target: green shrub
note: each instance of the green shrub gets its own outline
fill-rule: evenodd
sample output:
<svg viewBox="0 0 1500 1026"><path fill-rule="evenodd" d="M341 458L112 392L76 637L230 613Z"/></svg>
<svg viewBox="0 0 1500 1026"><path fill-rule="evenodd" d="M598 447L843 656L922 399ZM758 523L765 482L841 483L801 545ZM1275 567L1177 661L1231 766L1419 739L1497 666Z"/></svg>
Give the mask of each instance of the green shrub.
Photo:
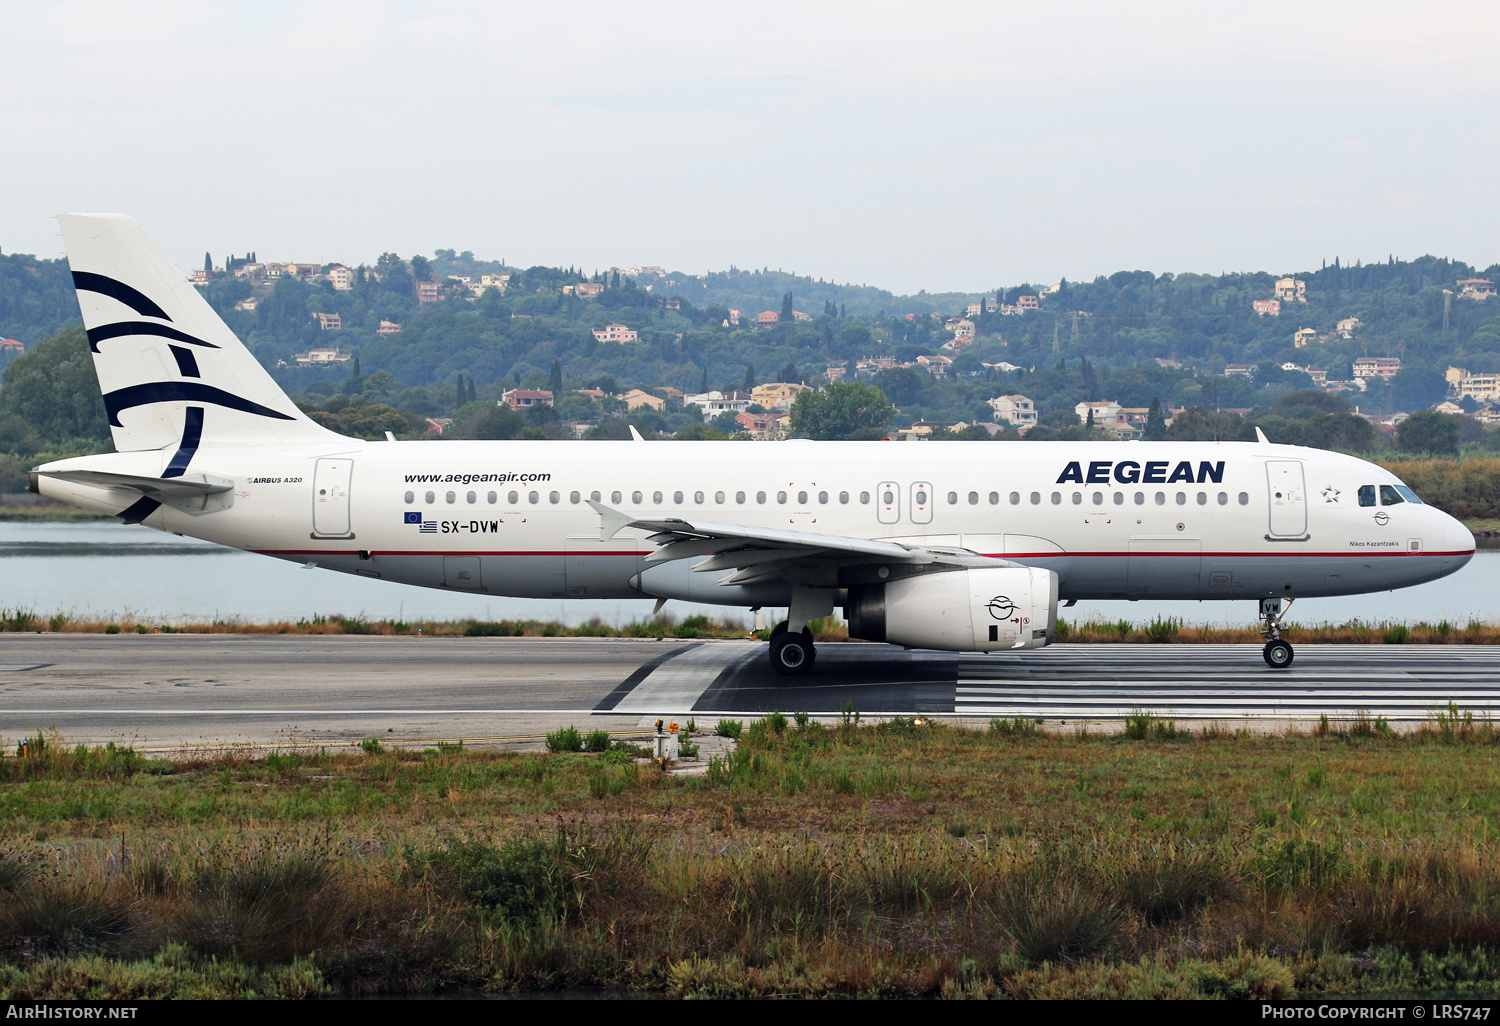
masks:
<svg viewBox="0 0 1500 1026"><path fill-rule="evenodd" d="M716 736L729 738L737 740L741 735L743 731L743 722L736 720L719 720L715 729Z"/></svg>
<svg viewBox="0 0 1500 1026"><path fill-rule="evenodd" d="M1027 874L1009 882L1001 891L997 906L1003 928L1015 944L1017 953L1031 962L1078 961L1104 953L1126 922L1118 904L1078 880L1058 879L1049 874Z"/></svg>
<svg viewBox="0 0 1500 1026"><path fill-rule="evenodd" d="M610 738L608 732L603 730L596 730L590 732L583 737L583 748L592 753L599 753L607 751L610 747Z"/></svg>
<svg viewBox="0 0 1500 1026"><path fill-rule="evenodd" d="M105 633L109 635L113 635L121 633L121 627L117 624L108 624L105 629Z"/></svg>
<svg viewBox="0 0 1500 1026"><path fill-rule="evenodd" d="M1037 721L1022 718L1018 716L1012 720L1001 718L989 720L989 729L992 734L997 734L1001 736L1018 738L1035 736L1039 733Z"/></svg>
<svg viewBox="0 0 1500 1026"><path fill-rule="evenodd" d="M453 842L445 849L428 853L427 862L432 869L482 916L504 921L511 920L535 921L556 919L566 915L569 874L567 870L565 840L511 838L499 847L481 841Z"/></svg>
<svg viewBox="0 0 1500 1026"><path fill-rule="evenodd" d="M771 732L777 735L785 734L788 726L788 721L786 717L778 711L774 711L763 721Z"/></svg>
<svg viewBox="0 0 1500 1026"><path fill-rule="evenodd" d="M584 744L582 734L572 725L547 734L545 741L546 749L550 752L578 752L583 750Z"/></svg>
<svg viewBox="0 0 1500 1026"><path fill-rule="evenodd" d="M381 744L379 740L375 738L370 738L362 740L359 747L366 753L374 754L381 751Z"/></svg>
<svg viewBox="0 0 1500 1026"><path fill-rule="evenodd" d="M1173 640L1178 634L1183 622L1180 618L1156 616L1145 628L1145 633L1148 641L1154 643L1167 643Z"/></svg>
<svg viewBox="0 0 1500 1026"><path fill-rule="evenodd" d="M1394 624L1388 626L1384 633L1384 643L1394 645L1404 644L1410 637L1410 629L1404 624Z"/></svg>

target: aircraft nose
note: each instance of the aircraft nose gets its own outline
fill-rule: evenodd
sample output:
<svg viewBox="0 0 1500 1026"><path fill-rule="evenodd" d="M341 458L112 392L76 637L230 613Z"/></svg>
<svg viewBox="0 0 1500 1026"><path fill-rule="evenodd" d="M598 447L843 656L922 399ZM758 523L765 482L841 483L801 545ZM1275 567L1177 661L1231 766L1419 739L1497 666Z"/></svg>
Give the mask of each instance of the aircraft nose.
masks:
<svg viewBox="0 0 1500 1026"><path fill-rule="evenodd" d="M1444 514L1445 521L1442 531L1442 552L1453 554L1455 569L1464 566L1472 559L1475 549L1475 540L1473 535L1464 524L1450 515Z"/></svg>

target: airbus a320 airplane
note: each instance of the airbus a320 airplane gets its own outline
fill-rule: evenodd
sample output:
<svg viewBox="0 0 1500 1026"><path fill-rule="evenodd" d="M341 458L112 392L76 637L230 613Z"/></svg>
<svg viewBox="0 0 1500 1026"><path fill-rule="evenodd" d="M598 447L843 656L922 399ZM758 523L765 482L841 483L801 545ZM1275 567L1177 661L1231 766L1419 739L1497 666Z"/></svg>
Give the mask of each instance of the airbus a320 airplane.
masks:
<svg viewBox="0 0 1500 1026"><path fill-rule="evenodd" d="M117 452L48 462L31 473L32 491L153 528L311 565L388 581L502 596L677 599L742 607L788 607L790 616L773 631L769 659L783 675L806 673L816 658L808 623L842 606L852 637L918 648L978 652L1038 648L1053 642L1059 599L1257 599L1271 668L1290 667L1294 650L1280 635L1283 603L1297 597L1359 594L1436 580L1467 564L1475 551L1472 534L1383 469L1347 455L1266 443L1084 442L906 444L793 441L778 443L514 441L368 442L334 434L303 415L205 301L127 216L78 214L59 217Z"/></svg>

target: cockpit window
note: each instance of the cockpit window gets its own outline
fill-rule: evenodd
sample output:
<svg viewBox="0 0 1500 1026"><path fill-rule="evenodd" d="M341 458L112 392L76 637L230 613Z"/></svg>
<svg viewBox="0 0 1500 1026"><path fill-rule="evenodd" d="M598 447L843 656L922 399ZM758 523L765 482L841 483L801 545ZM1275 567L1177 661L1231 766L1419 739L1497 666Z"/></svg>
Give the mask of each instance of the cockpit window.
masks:
<svg viewBox="0 0 1500 1026"><path fill-rule="evenodd" d="M1394 486L1396 490L1408 503L1421 504L1422 500L1418 497L1414 491L1407 486L1399 484Z"/></svg>
<svg viewBox="0 0 1500 1026"><path fill-rule="evenodd" d="M1399 504L1405 501L1404 497L1400 494L1394 486L1388 485L1380 485L1380 505L1385 506Z"/></svg>
<svg viewBox="0 0 1500 1026"><path fill-rule="evenodd" d="M1375 505L1375 486L1371 485L1364 485L1359 487L1358 492L1358 504L1362 507L1371 507Z"/></svg>

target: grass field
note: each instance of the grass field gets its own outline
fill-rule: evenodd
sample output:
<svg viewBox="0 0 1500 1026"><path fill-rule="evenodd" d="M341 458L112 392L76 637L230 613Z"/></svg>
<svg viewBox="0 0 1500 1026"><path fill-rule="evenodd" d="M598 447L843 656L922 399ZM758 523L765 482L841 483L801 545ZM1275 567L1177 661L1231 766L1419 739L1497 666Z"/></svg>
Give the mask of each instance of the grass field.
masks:
<svg viewBox="0 0 1500 1026"><path fill-rule="evenodd" d="M284 751L261 759L220 751L155 762L125 748L82 749L44 738L30 757L0 760L0 998L203 996L618 988L684 996L801 995L1281 998L1322 995L1500 992L1500 731L1451 707L1418 732L1395 734L1381 720L1326 724L1309 736L1265 736L1214 728L1190 733L1142 713L1115 736L1043 731L1031 722L995 722L982 731L907 721L821 726L800 716L720 725L739 745L697 776L667 775L623 751L518 755L463 750Z"/></svg>
<svg viewBox="0 0 1500 1026"><path fill-rule="evenodd" d="M257 623L234 618L202 622L170 623L79 619L62 613L39 614L32 610L0 608L0 632L104 633L297 634L504 638L513 637L600 637L706 639L741 639L747 637L747 627L737 620L717 621L701 614L680 618L668 615L614 627L596 621L572 626L552 621L529 620L483 621L390 621L331 615L293 621ZM1282 628L1287 639L1300 644L1500 644L1500 622L1468 621L1464 624L1359 620L1338 624L1287 624ZM1252 621L1238 627L1185 624L1173 617L1157 617L1150 621L1057 620L1057 636L1059 643L1218 644L1260 644L1264 640ZM846 623L835 617L810 622L817 640L824 643L850 642ZM760 640L769 640L769 632L760 632Z"/></svg>

